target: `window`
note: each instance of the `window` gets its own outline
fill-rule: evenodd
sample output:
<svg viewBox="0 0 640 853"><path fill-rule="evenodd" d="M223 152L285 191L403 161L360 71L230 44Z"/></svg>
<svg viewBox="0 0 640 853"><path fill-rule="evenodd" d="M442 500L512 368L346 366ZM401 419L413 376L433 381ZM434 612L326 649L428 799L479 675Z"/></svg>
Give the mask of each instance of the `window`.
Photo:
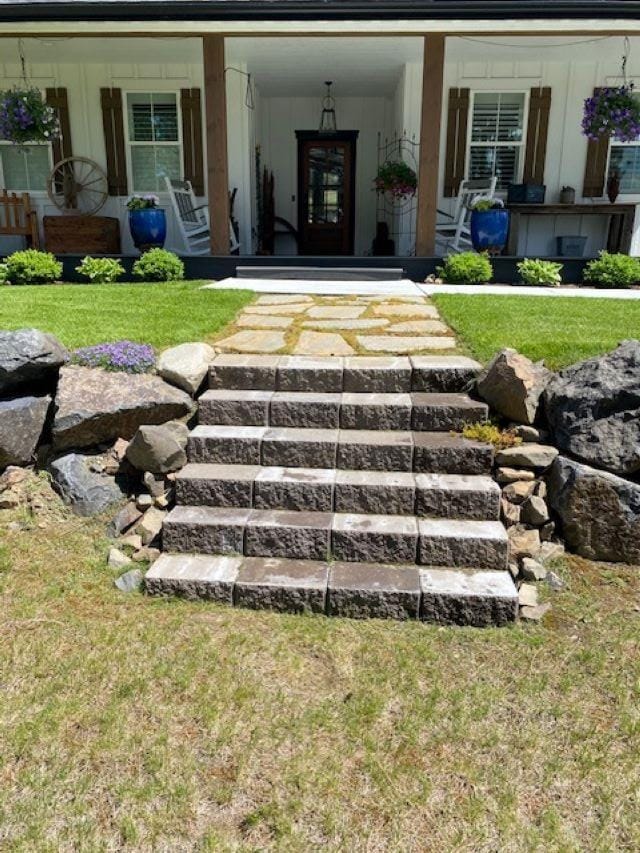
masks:
<svg viewBox="0 0 640 853"><path fill-rule="evenodd" d="M620 194L640 194L640 142L620 143L611 143L610 149L609 164L607 180L616 172L620 180Z"/></svg>
<svg viewBox="0 0 640 853"><path fill-rule="evenodd" d="M506 190L509 184L518 182L522 173L524 139L525 93L474 93L471 114L471 126L469 138L468 177L472 179L488 179L497 176L497 190Z"/></svg>
<svg viewBox="0 0 640 853"><path fill-rule="evenodd" d="M179 180L181 174L181 144L178 117L177 97L175 93L148 94L144 93L128 93L127 98L127 119L130 157L132 192L159 192L165 190L164 176Z"/></svg>
<svg viewBox="0 0 640 853"><path fill-rule="evenodd" d="M51 170L51 150L49 144L32 144L21 146L8 143L0 145L0 184L5 190L23 192L42 192L46 191L47 180Z"/></svg>

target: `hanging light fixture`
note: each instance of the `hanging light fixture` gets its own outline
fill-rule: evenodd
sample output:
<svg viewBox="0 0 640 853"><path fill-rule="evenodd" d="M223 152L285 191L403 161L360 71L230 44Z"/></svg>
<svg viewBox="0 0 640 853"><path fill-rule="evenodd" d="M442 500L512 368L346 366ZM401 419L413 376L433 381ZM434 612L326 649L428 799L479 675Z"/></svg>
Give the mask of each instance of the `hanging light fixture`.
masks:
<svg viewBox="0 0 640 853"><path fill-rule="evenodd" d="M322 110L319 128L319 133L331 134L337 132L336 112L335 107L335 101L331 93L332 81L324 81L327 88L326 94L322 101Z"/></svg>

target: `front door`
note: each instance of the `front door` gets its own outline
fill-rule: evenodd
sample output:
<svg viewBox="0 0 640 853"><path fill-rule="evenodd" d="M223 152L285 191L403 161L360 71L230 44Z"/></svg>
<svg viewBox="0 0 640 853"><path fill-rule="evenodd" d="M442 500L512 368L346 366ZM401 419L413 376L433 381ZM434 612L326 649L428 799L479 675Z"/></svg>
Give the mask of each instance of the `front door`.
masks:
<svg viewBox="0 0 640 853"><path fill-rule="evenodd" d="M313 131L296 131L298 142L298 213L299 251L301 255L346 255L353 254L355 210L355 160L357 131L345 131L332 134L323 134Z"/></svg>

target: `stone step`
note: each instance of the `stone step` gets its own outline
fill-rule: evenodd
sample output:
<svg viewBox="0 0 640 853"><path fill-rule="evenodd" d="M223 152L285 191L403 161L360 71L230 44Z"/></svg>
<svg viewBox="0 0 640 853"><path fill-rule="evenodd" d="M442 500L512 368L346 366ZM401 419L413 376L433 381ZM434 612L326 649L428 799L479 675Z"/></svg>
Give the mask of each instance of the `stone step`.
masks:
<svg viewBox="0 0 640 853"><path fill-rule="evenodd" d="M221 554L241 554L251 556L358 562L418 563L422 565L472 567L501 570L507 567L508 546L505 528L497 521L435 519L401 515L341 513L199 506L176 506L166 518L163 529L163 549L170 552Z"/></svg>
<svg viewBox="0 0 640 853"><path fill-rule="evenodd" d="M199 398L199 424L206 425L262 426L329 429L442 431L461 430L465 425L487 420L488 415L487 404L474 401L464 394L440 394L423 392L401 393L330 393L216 389L207 391Z"/></svg>
<svg viewBox="0 0 640 853"><path fill-rule="evenodd" d="M518 595L510 574L505 571L482 571L470 572L448 569L426 569L417 565L397 566L353 562L349 563L270 558L192 554L162 554L145 577L146 592L157 595L177 595L192 599L206 599L252 608L294 613L311 612L341 617L415 619L442 624L470 625L480 627L506 624L515 620L518 612Z"/></svg>
<svg viewBox="0 0 640 853"><path fill-rule="evenodd" d="M479 475L431 474L404 472L337 470L333 469L190 463L176 476L176 500L179 505L239 507L243 508L301 510L324 512L408 515L485 520L497 520L499 516L500 488L489 476Z"/></svg>
<svg viewBox="0 0 640 853"><path fill-rule="evenodd" d="M374 430L350 430L218 425L201 425L192 430L189 437L188 456L190 462L311 468L332 468L356 470L400 471L458 474L488 474L491 470L494 455L493 446L444 433Z"/></svg>
<svg viewBox="0 0 640 853"><path fill-rule="evenodd" d="M421 392L454 393L463 391L476 376L482 367L478 362L463 356L377 356L321 357L219 354L210 365L209 384L210 389L281 391L307 391L317 393L394 393Z"/></svg>
<svg viewBox="0 0 640 853"><path fill-rule="evenodd" d="M400 267L327 267L271 265L256 265L252 266L236 266L236 278L291 280L340 281L399 281L405 277L405 270Z"/></svg>

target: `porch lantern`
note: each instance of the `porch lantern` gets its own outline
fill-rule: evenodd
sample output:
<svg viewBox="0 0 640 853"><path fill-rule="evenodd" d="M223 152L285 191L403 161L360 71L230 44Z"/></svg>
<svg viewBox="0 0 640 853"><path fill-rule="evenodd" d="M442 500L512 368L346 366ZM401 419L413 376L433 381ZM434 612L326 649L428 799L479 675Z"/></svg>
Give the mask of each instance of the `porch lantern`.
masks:
<svg viewBox="0 0 640 853"><path fill-rule="evenodd" d="M322 110L319 128L319 133L329 134L333 134L337 132L337 127L335 105L335 100L331 94L332 81L324 81L327 88L327 92L322 102Z"/></svg>

